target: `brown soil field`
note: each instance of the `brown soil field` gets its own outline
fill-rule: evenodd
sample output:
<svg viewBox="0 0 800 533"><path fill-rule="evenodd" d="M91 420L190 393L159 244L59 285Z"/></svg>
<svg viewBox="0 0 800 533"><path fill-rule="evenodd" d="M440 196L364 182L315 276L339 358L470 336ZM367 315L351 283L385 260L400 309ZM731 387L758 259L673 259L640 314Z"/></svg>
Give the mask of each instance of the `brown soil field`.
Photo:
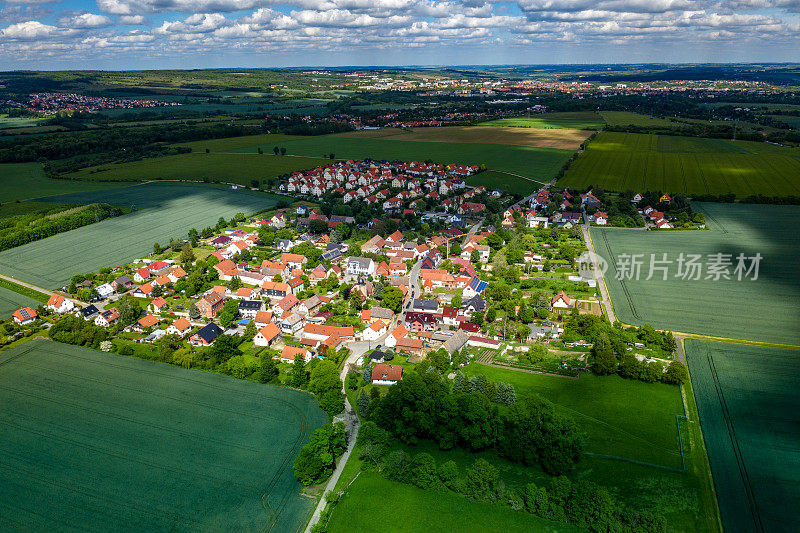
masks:
<svg viewBox="0 0 800 533"><path fill-rule="evenodd" d="M450 127L440 127L418 128L411 130L404 130L393 128L374 130L363 130L342 134L346 137L427 142L482 143L574 150L578 149L580 145L592 132L587 130L547 129L483 126L452 126Z"/></svg>

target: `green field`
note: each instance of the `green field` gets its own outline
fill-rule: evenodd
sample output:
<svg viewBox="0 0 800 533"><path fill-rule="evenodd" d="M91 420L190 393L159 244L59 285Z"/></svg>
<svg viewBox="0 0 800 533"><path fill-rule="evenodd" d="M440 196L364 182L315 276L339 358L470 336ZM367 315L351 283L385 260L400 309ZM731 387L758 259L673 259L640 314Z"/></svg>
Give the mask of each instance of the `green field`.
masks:
<svg viewBox="0 0 800 533"><path fill-rule="evenodd" d="M536 517L528 513L497 507L488 503L475 502L454 493L423 490L412 486L387 480L376 473L364 472L346 491L331 516L328 529L329 533L364 532L401 532L405 533L452 532L494 532L525 531L548 533L582 531L570 525L557 523Z"/></svg>
<svg viewBox="0 0 800 533"><path fill-rule="evenodd" d="M625 323L639 325L647 323L657 328L743 339L800 344L800 308L796 305L800 296L800 286L797 282L798 251L794 229L800 210L798 206L697 203L695 207L704 212L710 229L706 231L636 231L621 229L591 229L591 236L597 252L610 264L605 277L617 318ZM733 265L729 270L732 280L705 279L708 273L704 266L700 280L684 280L676 276L678 272L677 260L680 253L701 254L704 262L708 255L720 253L733 254ZM621 254L644 254L640 280L618 280L616 258ZM738 282L733 272L739 252L748 257L761 253L758 280L748 278ZM660 261L664 252L673 263L668 265L668 280L662 280L663 274L659 270L650 282L646 280L652 253Z"/></svg>
<svg viewBox="0 0 800 533"><path fill-rule="evenodd" d="M191 147L193 152L205 152L206 148L213 152L223 152L256 145L272 145L267 153L273 154L272 149L275 145L280 146L282 142L289 140L295 140L305 138L301 136L293 136L281 134L262 134L260 135L251 135L238 137L214 139L181 143L178 143L173 146Z"/></svg>
<svg viewBox="0 0 800 533"><path fill-rule="evenodd" d="M508 193L525 196L537 190L542 186L541 182L534 181L520 177L496 171L486 171L469 177L465 180L468 185L475 186L483 185L489 190L500 189Z"/></svg>
<svg viewBox="0 0 800 533"><path fill-rule="evenodd" d="M328 420L312 396L299 392L203 372L46 341L31 341L0 355L0 458L0 499L0 523L6 529L49 531L110 531L132 529L147 531L191 530L242 531L300 531L313 504L299 495L300 485L293 476L292 461L311 431Z"/></svg>
<svg viewBox="0 0 800 533"><path fill-rule="evenodd" d="M154 242L166 243L172 238L184 237L192 227L199 229L214 224L220 216L230 219L239 211L248 214L275 206L276 198L265 194L198 185L152 183L96 192L54 196L46 199L55 202L103 202L124 206L136 205L138 211L63 233L0 253L0 272L45 288L55 288L65 285L73 275L97 270L104 267L121 265L151 252Z"/></svg>
<svg viewBox="0 0 800 533"><path fill-rule="evenodd" d="M213 153L207 154L203 152L165 156L137 161L86 168L66 175L69 179L94 180L130 180L134 181L159 179L174 180L201 180L205 179L236 183L249 186L252 179L263 180L299 170L311 169L321 165L325 161L312 157L289 157L273 156L271 144L268 152L261 155L226 153Z"/></svg>
<svg viewBox="0 0 800 533"><path fill-rule="evenodd" d="M466 368L467 375L484 374L491 380L514 384L518 398L537 393L554 403L558 411L573 418L586 436L586 451L603 457L587 455L569 476L572 480L587 479L607 487L622 504L663 514L667 519L670 532L713 531L713 496L698 476L705 458L702 449L691 444L687 422L680 422L688 470L682 472L676 415L684 415L681 392L678 387L583 374L577 379L541 375L472 363ZM507 508L480 506L489 524L496 521L498 529L489 526L466 510L460 510L467 503L460 497L450 493L426 492L362 474L332 514L331 531L343 531L348 525L360 531L376 516L378 507L387 503L384 494L392 494L391 503L404 510L407 505L405 493L420 501L407 516L403 531L417 531L425 527L424 518L442 515L456 523L443 531L460 531L473 521L489 531L501 531L505 526ZM443 451L432 441L422 441L413 447L394 444L412 454L429 452L439 464L449 460L455 461L462 474L479 457L486 459L497 468L506 488L519 491L530 481L546 487L552 479L535 466L527 467L504 459L491 450L475 453L459 448ZM359 461L352 455L337 489L343 488L358 469ZM530 515L520 514L514 532L528 525L527 530L538 531L548 524L528 524ZM438 509L440 499L459 511L447 512ZM357 500L366 516L358 518L354 506ZM471 518L462 522L462 514ZM569 528L561 523L556 528Z"/></svg>
<svg viewBox="0 0 800 533"><path fill-rule="evenodd" d="M663 191L674 193L718 195L732 193L742 197L758 194L769 196L800 195L800 150L755 142L610 132L602 132L572 164L559 185L584 188L594 185L608 190Z"/></svg>
<svg viewBox="0 0 800 533"><path fill-rule="evenodd" d="M678 444L678 433L675 416L684 414L679 387L626 380L615 376L601 377L585 373L578 380L523 372L476 364L471 364L467 373L476 372L486 375L491 381L513 382L518 396L538 394L553 402L562 413L573 418L587 434L587 452L617 456L672 468L681 468L681 459Z"/></svg>
<svg viewBox="0 0 800 533"><path fill-rule="evenodd" d="M771 115L771 118L785 123L791 126L791 127L800 129L800 117L796 116L778 115Z"/></svg>
<svg viewBox="0 0 800 533"><path fill-rule="evenodd" d="M38 126L44 122L45 122L49 119L41 118L11 117L4 115L0 115L0 129Z"/></svg>
<svg viewBox="0 0 800 533"><path fill-rule="evenodd" d="M64 193L102 190L120 186L115 183L92 182L50 179L46 178L41 163L8 163L0 165L0 203L5 204L19 200L23 200Z"/></svg>
<svg viewBox="0 0 800 533"><path fill-rule="evenodd" d="M677 124L668 120L631 112L623 111L601 111L600 114L607 123L611 126L625 126L629 125L645 127L651 127L674 128L678 126Z"/></svg>
<svg viewBox="0 0 800 533"><path fill-rule="evenodd" d="M595 112L589 111L583 111L579 112L559 112L538 114L526 117L502 118L480 123L481 126L499 126L514 127L580 129L595 130L602 128L605 124L603 117Z"/></svg>
<svg viewBox="0 0 800 533"><path fill-rule="evenodd" d="M442 163L455 163L477 165L485 164L490 170L499 170L516 173L531 178L549 181L574 152L569 150L493 144L426 142L389 140L366 138L354 138L343 134L308 137L279 143L287 148L287 154L314 157L320 157L332 153L339 159L360 159L367 158L409 161L430 159ZM258 144L234 150L243 153L252 153L257 150ZM266 144L261 146L265 153L272 150L274 144Z"/></svg>
<svg viewBox="0 0 800 533"><path fill-rule="evenodd" d="M800 530L800 520L791 503L800 501L800 416L797 409L800 399L797 384L800 378L800 351L686 339L685 345L704 435L719 500L720 512L725 530L730 532L761 531L787 532Z"/></svg>
<svg viewBox="0 0 800 533"><path fill-rule="evenodd" d="M0 320L4 320L10 318L11 313L23 307L29 306L35 309L40 303L40 302L11 290L1 285L0 286Z"/></svg>

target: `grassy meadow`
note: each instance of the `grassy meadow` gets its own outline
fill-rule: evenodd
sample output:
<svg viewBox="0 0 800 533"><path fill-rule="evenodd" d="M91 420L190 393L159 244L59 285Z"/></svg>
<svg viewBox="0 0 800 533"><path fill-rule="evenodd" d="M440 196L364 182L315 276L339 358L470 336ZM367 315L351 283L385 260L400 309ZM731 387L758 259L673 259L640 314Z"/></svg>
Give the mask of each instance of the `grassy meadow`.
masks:
<svg viewBox="0 0 800 533"><path fill-rule="evenodd" d="M0 432L3 467L0 471L0 522L11 529L53 531L111 531L131 528L152 531L180 530L295 531L301 529L314 503L299 496L300 484L294 477L290 464L312 431L328 420L311 395L219 375L35 339L2 354Z"/></svg>
<svg viewBox="0 0 800 533"><path fill-rule="evenodd" d="M275 206L276 198L265 194L198 185L153 183L103 191L49 197L53 202L68 202L80 199L88 203L103 202L124 206L136 205L137 211L34 242L0 253L0 272L46 288L62 287L74 274L95 271L103 267L120 265L150 253L155 242L166 243L172 238L184 237L192 226L198 229L215 224L219 217L232 218L238 211L248 214Z"/></svg>
<svg viewBox="0 0 800 533"><path fill-rule="evenodd" d="M13 312L20 308L28 306L35 309L41 302L21 294L6 287L3 283L6 280L0 280L0 319L8 319Z"/></svg>
<svg viewBox="0 0 800 533"><path fill-rule="evenodd" d="M664 191L674 193L718 195L732 193L740 197L761 194L768 196L800 195L800 150L756 142L611 132L602 132L574 162L559 183L564 186L586 188L592 185L615 191L636 190Z"/></svg>
<svg viewBox="0 0 800 533"><path fill-rule="evenodd" d="M605 278L617 317L624 323L641 325L647 323L661 329L771 342L800 344L800 309L796 304L800 296L800 287L797 283L798 252L793 228L800 211L799 206L698 203L695 207L704 212L710 229L705 231L633 231L622 229L591 229L591 236L597 253L609 263ZM733 265L728 269L730 279L708 279L709 274L704 265L699 280L678 278L678 257L680 253L701 255L700 261L704 263L710 254L732 254ZM617 259L622 254L642 254L641 278L618 280ZM735 272L736 257L741 252L748 258L761 253L757 280L752 280L752 274L738 282ZM665 252L669 261L666 281L658 270L652 280L646 280L652 253L659 261Z"/></svg>
<svg viewBox="0 0 800 533"><path fill-rule="evenodd" d="M496 126L522 128L541 128L594 130L601 129L605 124L603 117L597 113L590 111L580 111L578 112L558 112L537 114L526 117L518 117L497 119L481 123L482 126Z"/></svg>
<svg viewBox="0 0 800 533"><path fill-rule="evenodd" d="M169 180L217 180L250 186L250 180L272 178L299 170L312 169L325 162L315 157L285 157L273 155L271 151L262 155L226 153L207 153L202 152L165 156L137 161L86 168L66 175L68 179L91 180L139 181L160 179Z"/></svg>
<svg viewBox="0 0 800 533"><path fill-rule="evenodd" d="M799 531L800 523L797 513L787 512L786 503L800 501L800 487L796 484L800 474L800 419L796 407L800 399L797 383L800 378L800 351L687 339L685 347L709 458L719 499L720 513L725 531Z"/></svg>
<svg viewBox="0 0 800 533"><path fill-rule="evenodd" d="M445 164L454 163L476 165L485 164L489 170L498 170L516 173L534 179L549 181L570 157L574 151L549 148L541 148L495 144L429 142L405 141L375 138L354 138L344 134L337 134L302 138L281 143L280 146L287 148L287 154L308 157L324 157L333 152L338 159L361 159L366 158L411 161L416 160L424 161L428 159ZM254 153L260 145L234 150L243 153ZM273 143L261 146L265 154L273 149Z"/></svg>
<svg viewBox="0 0 800 533"><path fill-rule="evenodd" d="M103 190L118 187L116 183L93 182L55 179L46 178L41 163L7 163L0 165L0 202L5 206L12 202L64 193ZM8 207L4 214L19 214L10 211Z"/></svg>
<svg viewBox="0 0 800 533"><path fill-rule="evenodd" d="M672 128L676 127L676 123L668 120L632 112L622 111L601 111L600 114L609 126L626 126L631 125L645 127L661 127Z"/></svg>
<svg viewBox="0 0 800 533"><path fill-rule="evenodd" d="M536 517L528 513L515 511L507 508L500 508L488 503L474 502L456 493L427 491L413 486L388 480L375 473L363 472L345 492L331 515L327 531L331 533L369 532L380 531L388 533L427 533L431 531L477 533L520 531L534 531L544 533L560 533L582 531L572 525L557 523ZM387 515L387 506L392 510Z"/></svg>

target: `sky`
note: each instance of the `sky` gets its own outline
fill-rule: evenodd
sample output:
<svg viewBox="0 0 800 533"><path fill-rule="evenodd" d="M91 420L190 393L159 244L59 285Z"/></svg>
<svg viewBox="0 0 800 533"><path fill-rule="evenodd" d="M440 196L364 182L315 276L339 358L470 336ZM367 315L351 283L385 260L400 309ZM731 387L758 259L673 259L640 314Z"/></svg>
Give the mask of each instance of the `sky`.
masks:
<svg viewBox="0 0 800 533"><path fill-rule="evenodd" d="M323 66L605 63L800 62L800 0L519 0L515 2L473 0L0 0L0 69L119 69Z"/></svg>

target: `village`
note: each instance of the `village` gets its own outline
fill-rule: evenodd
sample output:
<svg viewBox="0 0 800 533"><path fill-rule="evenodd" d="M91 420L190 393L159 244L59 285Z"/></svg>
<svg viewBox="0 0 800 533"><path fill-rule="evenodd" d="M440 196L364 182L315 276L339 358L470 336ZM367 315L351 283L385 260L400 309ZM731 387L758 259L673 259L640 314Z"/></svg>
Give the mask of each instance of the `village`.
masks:
<svg viewBox="0 0 800 533"><path fill-rule="evenodd" d="M189 351L185 365L202 365L202 352L223 336L236 337L239 373L254 375L261 356L274 357L283 373L288 375L299 356L307 363L334 355L340 363L402 379L402 366L426 359L430 353L447 354L447 368L457 369L475 358L486 364L524 366L569 376L586 369L590 343L563 327L569 315L603 316L596 279L579 275L577 257L587 249L580 224L607 225L608 218L595 194L543 188L522 203L499 192L466 185L463 178L480 171L478 167L364 161L341 162L290 176L278 187L302 200L247 218L242 214L176 241L133 263L74 278L39 309L23 308L12 315L17 327L47 328L70 314L104 331L92 341L101 349L150 358L165 351ZM320 206L333 203L337 207L360 204L357 216L325 214ZM548 348L531 357L531 344ZM645 350L640 355L643 360L659 355ZM397 381L385 376L377 381L387 384ZM638 194L631 206L643 200Z"/></svg>

